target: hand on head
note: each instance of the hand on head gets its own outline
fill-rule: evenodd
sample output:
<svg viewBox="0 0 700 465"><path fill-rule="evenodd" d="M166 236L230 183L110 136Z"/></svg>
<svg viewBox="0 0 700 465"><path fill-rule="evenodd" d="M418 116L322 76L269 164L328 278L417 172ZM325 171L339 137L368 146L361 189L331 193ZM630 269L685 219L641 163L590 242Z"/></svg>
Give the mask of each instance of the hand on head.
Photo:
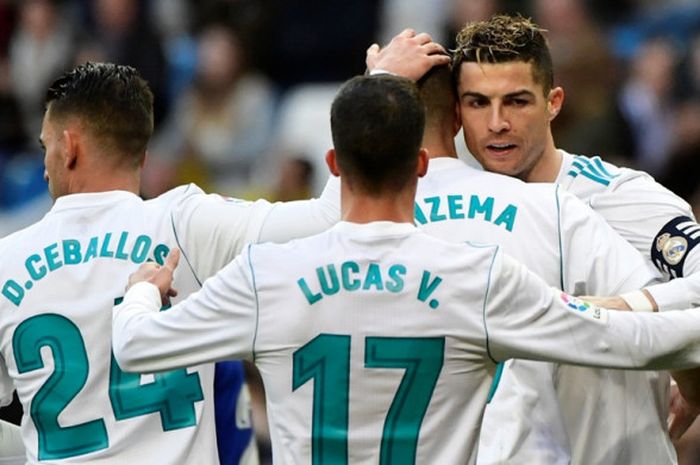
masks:
<svg viewBox="0 0 700 465"><path fill-rule="evenodd" d="M169 298L177 295L177 291L172 288L173 273L178 264L180 256L180 250L174 247L165 258L164 266L151 262L142 264L137 271L131 274L128 281L127 290L136 283L141 282L149 282L157 286L160 292L163 305L169 304Z"/></svg>
<svg viewBox="0 0 700 465"><path fill-rule="evenodd" d="M369 71L379 69L417 81L434 66L449 64L450 57L441 45L434 42L428 33L417 33L411 29L406 29L394 37L388 45L382 48L377 44L373 44L368 48L366 56L366 64Z"/></svg>

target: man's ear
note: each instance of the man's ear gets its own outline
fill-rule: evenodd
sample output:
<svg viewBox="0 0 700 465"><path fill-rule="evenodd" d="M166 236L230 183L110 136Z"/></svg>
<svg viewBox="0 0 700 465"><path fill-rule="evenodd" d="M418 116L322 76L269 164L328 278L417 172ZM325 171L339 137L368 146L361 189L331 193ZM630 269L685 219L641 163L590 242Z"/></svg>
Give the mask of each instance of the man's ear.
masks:
<svg viewBox="0 0 700 465"><path fill-rule="evenodd" d="M77 163L78 153L78 135L74 132L68 129L64 129L62 134L63 136L63 161L65 169L73 169Z"/></svg>
<svg viewBox="0 0 700 465"><path fill-rule="evenodd" d="M337 177L341 175L337 165L336 153L334 149L332 148L328 150L325 159L328 167L331 174Z"/></svg>
<svg viewBox="0 0 700 465"><path fill-rule="evenodd" d="M416 173L419 178L424 176L427 172L429 161L429 157L427 149L421 147L418 153L418 160L417 169Z"/></svg>
<svg viewBox="0 0 700 465"><path fill-rule="evenodd" d="M552 121L559 113L562 107L565 97L563 88L559 87L554 87L549 93L547 104L547 108L549 115L549 121Z"/></svg>

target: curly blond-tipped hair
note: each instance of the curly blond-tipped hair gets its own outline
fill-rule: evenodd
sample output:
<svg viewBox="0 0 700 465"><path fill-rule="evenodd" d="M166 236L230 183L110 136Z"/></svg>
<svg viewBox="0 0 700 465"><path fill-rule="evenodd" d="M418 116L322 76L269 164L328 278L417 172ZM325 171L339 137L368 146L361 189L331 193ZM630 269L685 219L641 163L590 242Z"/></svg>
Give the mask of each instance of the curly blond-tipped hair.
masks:
<svg viewBox="0 0 700 465"><path fill-rule="evenodd" d="M463 62L490 63L503 63L517 61L533 64L533 79L544 87L545 96L553 86L552 60L546 40L543 33L547 31L539 27L530 19L521 16L495 15L490 20L468 23L458 34L456 40L456 47L453 51L453 71L457 80Z"/></svg>

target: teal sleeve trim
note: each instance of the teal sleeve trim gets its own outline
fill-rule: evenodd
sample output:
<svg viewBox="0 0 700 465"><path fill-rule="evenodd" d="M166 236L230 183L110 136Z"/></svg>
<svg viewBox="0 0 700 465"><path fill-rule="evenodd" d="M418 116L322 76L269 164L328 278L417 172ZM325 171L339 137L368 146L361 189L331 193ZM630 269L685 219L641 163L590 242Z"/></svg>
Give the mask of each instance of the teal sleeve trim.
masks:
<svg viewBox="0 0 700 465"><path fill-rule="evenodd" d="M256 345L258 332L259 320L259 301L255 277L255 273L253 268L252 259L252 244L248 244L248 262L251 275L252 281L253 290L255 298L255 304L256 314L255 327L252 345L252 352L253 362L255 362L256 354Z"/></svg>
<svg viewBox="0 0 700 465"><path fill-rule="evenodd" d="M497 365L493 380L489 391L487 399L487 403L490 403L494 396L500 383L505 363L500 361Z"/></svg>

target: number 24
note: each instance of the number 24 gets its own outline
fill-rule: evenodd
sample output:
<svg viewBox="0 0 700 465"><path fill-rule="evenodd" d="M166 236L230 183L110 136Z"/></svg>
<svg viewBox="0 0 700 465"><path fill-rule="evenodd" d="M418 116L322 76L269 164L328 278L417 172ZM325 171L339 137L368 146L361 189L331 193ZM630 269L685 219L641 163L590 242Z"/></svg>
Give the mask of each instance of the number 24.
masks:
<svg viewBox="0 0 700 465"><path fill-rule="evenodd" d="M59 426L58 416L78 394L85 384L89 373L89 365L83 337L77 326L66 317L56 314L42 314L23 321L17 328L13 336L13 349L18 371L24 373L43 368L44 364L41 355L41 348L48 346L52 351L54 362L54 371L36 393L30 405L30 414L38 433L38 460L62 459L93 452L110 447L104 420L100 418L71 426ZM153 383L140 384L140 375L122 372L112 355L110 368L109 395L116 420L122 420L155 412L160 412L162 428L166 431L194 426L196 422L194 403L204 400L198 373L189 373L184 369L155 374Z"/></svg>

